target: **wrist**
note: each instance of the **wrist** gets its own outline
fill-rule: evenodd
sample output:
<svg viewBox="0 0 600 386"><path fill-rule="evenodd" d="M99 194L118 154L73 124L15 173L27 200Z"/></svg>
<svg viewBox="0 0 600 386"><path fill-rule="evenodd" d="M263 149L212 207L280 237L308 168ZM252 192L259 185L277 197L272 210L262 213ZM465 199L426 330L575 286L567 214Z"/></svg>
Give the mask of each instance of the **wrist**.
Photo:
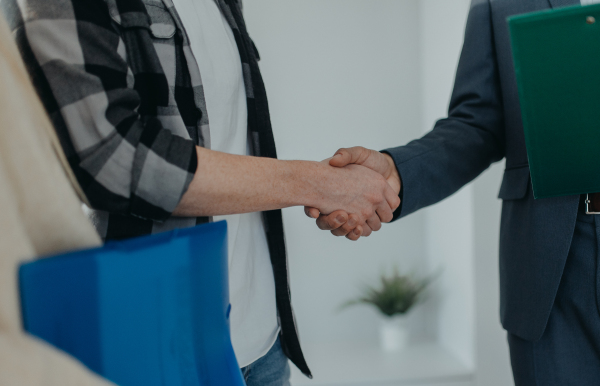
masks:
<svg viewBox="0 0 600 386"><path fill-rule="evenodd" d="M290 165L290 172L288 176L287 184L290 188L290 197L291 199L290 206L305 206L318 208L321 207L325 200L325 195L322 191L329 178L326 165L320 162L308 161L288 161Z"/></svg>
<svg viewBox="0 0 600 386"><path fill-rule="evenodd" d="M386 160L388 164L388 172L386 178L389 182L390 179L397 183L397 186L400 192L401 188L401 181L398 169L393 158L387 153L381 153L384 157Z"/></svg>
<svg viewBox="0 0 600 386"><path fill-rule="evenodd" d="M389 154L385 153L381 153L384 157L385 158L388 165L388 169L390 173L389 175L392 176L393 174L394 173L398 174L397 169L395 163L393 159Z"/></svg>

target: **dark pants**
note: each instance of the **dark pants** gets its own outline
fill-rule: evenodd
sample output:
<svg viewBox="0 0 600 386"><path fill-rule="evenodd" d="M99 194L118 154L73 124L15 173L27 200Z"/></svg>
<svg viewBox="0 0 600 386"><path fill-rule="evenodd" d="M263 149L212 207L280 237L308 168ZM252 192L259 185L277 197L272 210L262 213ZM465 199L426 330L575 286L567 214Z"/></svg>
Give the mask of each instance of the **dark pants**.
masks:
<svg viewBox="0 0 600 386"><path fill-rule="evenodd" d="M600 224L600 215L586 215L580 210L572 243L559 289L546 330L540 341L534 342L526 341L508 333L513 374L516 386L595 386L600 385L600 268L599 260Z"/></svg>

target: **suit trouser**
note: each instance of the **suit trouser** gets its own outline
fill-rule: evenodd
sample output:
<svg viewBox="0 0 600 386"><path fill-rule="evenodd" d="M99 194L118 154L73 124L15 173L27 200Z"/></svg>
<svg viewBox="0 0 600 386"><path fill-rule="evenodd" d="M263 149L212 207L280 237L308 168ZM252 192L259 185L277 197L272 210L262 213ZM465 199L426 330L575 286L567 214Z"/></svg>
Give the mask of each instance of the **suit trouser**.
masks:
<svg viewBox="0 0 600 386"><path fill-rule="evenodd" d="M573 239L563 275L547 327L541 339L536 342L525 341L509 333L508 335L514 379L517 386L566 386L571 385L582 386L600 385L600 247L600 215L585 215L580 208Z"/></svg>

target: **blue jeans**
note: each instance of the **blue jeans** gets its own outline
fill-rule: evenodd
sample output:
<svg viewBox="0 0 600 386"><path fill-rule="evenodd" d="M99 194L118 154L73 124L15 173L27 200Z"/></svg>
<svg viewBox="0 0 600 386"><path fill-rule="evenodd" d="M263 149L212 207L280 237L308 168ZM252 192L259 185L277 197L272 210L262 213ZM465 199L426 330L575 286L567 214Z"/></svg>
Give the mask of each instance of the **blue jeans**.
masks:
<svg viewBox="0 0 600 386"><path fill-rule="evenodd" d="M253 363L241 369L243 375L246 382L247 386L290 386L290 369L287 356L286 358L281 347L280 339L278 338L274 345L267 354Z"/></svg>
<svg viewBox="0 0 600 386"><path fill-rule="evenodd" d="M540 340L535 342L526 341L512 334L508 335L514 377L516 386L594 386L600 384L600 230L600 215L586 215L579 212L571 247L555 302L544 334ZM535 296L535 294L523 294L523 296Z"/></svg>

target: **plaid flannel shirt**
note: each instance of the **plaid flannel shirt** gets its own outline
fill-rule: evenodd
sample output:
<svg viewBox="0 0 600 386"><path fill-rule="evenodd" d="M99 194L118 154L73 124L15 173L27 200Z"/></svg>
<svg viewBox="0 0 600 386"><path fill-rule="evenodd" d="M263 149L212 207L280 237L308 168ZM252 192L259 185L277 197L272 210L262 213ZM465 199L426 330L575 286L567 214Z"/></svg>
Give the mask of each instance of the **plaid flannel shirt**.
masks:
<svg viewBox="0 0 600 386"><path fill-rule="evenodd" d="M106 240L127 238L192 226L209 221L209 218L178 218L170 216L189 187L197 167L196 145L210 148L210 128L199 68L191 51L187 35L171 0L0 0L0 4L8 20L33 83L56 129L69 162L92 207L91 217L101 236ZM270 120L266 93L258 65L258 53L246 30L240 2L236 0L215 0L232 29L238 46L244 74L248 108L248 129L252 155L277 158ZM283 351L306 375L311 376L300 347L290 297L287 259L281 210L263 213L274 275Z"/></svg>

